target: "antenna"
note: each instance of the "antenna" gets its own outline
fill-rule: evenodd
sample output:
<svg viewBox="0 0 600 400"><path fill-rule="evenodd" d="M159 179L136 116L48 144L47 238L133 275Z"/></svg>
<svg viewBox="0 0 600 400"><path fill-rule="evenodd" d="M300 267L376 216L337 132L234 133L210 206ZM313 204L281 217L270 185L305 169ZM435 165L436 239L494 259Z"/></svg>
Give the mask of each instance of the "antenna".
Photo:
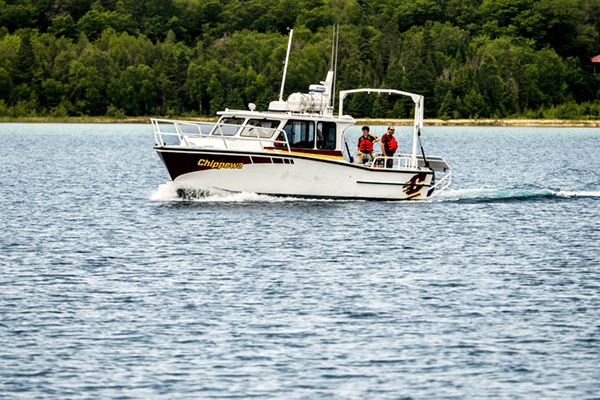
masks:
<svg viewBox="0 0 600 400"><path fill-rule="evenodd" d="M331 65L330 70L332 70L333 72L334 66L334 59L335 41L335 32L336 26L334 23L333 27L332 40L332 48Z"/></svg>
<svg viewBox="0 0 600 400"><path fill-rule="evenodd" d="M279 97L279 101L283 101L283 94L286 76L288 64L291 45L292 41L293 33L293 29L290 30L290 35L288 45L286 57L284 71L282 81L281 89Z"/></svg>
<svg viewBox="0 0 600 400"><path fill-rule="evenodd" d="M334 78L332 94L332 113L335 106L335 89L337 77L337 60L339 45L339 22L337 25L337 35L335 35L335 29L336 27L334 23L334 27L335 47L335 59L334 74ZM332 50L332 64L333 62L333 48ZM333 39L332 37L332 41L333 43Z"/></svg>

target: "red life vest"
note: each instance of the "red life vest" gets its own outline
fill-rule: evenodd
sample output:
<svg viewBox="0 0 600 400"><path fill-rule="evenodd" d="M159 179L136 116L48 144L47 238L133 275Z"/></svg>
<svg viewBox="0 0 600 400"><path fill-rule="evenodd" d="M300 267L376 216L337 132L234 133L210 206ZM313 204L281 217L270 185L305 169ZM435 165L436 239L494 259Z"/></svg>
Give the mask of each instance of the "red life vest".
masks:
<svg viewBox="0 0 600 400"><path fill-rule="evenodd" d="M370 135L366 136L368 137L360 136L358 141L359 145L359 150L362 152L372 152L373 150L373 141L376 139L372 136Z"/></svg>
<svg viewBox="0 0 600 400"><path fill-rule="evenodd" d="M282 147L286 146L285 139L285 138L283 134L284 133L280 133L278 137L276 139L274 146L278 147Z"/></svg>
<svg viewBox="0 0 600 400"><path fill-rule="evenodd" d="M386 153L394 153L398 146L396 139L392 136L386 133L382 138L381 142L385 147Z"/></svg>

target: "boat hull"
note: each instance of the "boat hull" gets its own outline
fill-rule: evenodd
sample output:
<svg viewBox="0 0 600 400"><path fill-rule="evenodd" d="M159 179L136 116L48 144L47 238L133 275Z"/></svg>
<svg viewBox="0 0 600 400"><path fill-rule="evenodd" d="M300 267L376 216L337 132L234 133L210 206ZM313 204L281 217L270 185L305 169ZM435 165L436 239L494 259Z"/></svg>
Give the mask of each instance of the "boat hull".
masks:
<svg viewBox="0 0 600 400"><path fill-rule="evenodd" d="M260 194L309 198L360 199L381 200L401 200L424 199L432 195L433 189L434 172L427 169L409 170L374 168L351 164L336 157L318 157L280 151L254 153L242 151L229 151L160 146L154 147L165 165L173 181L179 183L183 188L200 190L212 188L235 192L250 192Z"/></svg>

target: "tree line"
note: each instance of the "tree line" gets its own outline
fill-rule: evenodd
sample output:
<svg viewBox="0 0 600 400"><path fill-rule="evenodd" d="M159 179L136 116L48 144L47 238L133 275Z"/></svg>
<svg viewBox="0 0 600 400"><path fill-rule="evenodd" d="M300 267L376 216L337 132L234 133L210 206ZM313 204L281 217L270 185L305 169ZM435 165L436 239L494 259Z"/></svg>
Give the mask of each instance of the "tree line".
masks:
<svg viewBox="0 0 600 400"><path fill-rule="evenodd" d="M279 95L289 28L294 27L294 38L284 95L306 91L309 85L324 79L331 65L332 24L341 23L336 87L340 90L364 87L392 88L425 95L426 118L558 118L563 119L600 118L600 75L594 76L590 59L600 52L600 0L96 0L0 0L0 116L106 116L121 117L128 115L212 116L224 108L246 108L251 101L263 110ZM350 96L344 109L356 117L408 118L413 108L407 99L366 94Z"/></svg>

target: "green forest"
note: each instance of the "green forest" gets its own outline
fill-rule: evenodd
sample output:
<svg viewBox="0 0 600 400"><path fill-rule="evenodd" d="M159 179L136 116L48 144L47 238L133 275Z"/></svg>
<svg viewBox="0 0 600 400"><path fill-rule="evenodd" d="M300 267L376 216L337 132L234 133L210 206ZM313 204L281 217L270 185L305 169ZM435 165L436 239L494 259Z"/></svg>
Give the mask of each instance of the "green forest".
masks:
<svg viewBox="0 0 600 400"><path fill-rule="evenodd" d="M284 95L307 91L309 85L324 80L332 59L333 23L340 23L336 89L340 90L366 87L398 89L425 95L425 118L523 118L600 119L600 64L597 77L590 59L600 53L600 0L97 0L0 0L0 116L16 117L39 116L57 117L72 116L163 116L214 117L216 112L225 108L246 108L250 101L263 111L279 94L290 28L295 29ZM408 118L412 109L405 99L365 94L349 98L344 110L355 117Z"/></svg>

